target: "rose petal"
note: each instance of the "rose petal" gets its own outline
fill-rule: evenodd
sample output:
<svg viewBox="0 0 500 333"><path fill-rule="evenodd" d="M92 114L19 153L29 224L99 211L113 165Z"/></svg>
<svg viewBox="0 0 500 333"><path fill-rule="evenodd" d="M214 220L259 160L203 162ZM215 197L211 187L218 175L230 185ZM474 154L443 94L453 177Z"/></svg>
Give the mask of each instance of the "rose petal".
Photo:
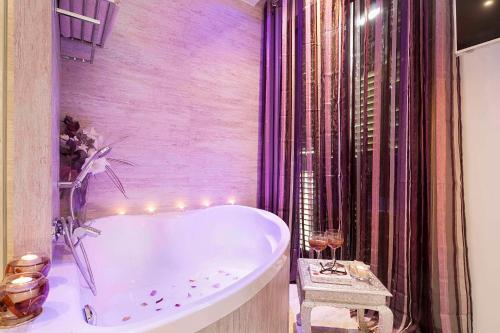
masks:
<svg viewBox="0 0 500 333"><path fill-rule="evenodd" d="M144 306L148 306L148 303L144 302L140 304L142 305L140 306L146 307Z"/></svg>
<svg viewBox="0 0 500 333"><path fill-rule="evenodd" d="M191 288L196 288L197 286L196 285L192 285Z"/></svg>
<svg viewBox="0 0 500 333"><path fill-rule="evenodd" d="M196 281L193 279L189 279L190 284L191 283L194 283Z"/></svg>
<svg viewBox="0 0 500 333"><path fill-rule="evenodd" d="M187 295L188 298L191 298L192 296L189 292Z"/></svg>
<svg viewBox="0 0 500 333"><path fill-rule="evenodd" d="M130 320L131 318L131 316L125 316L122 318L122 322L123 320L124 322Z"/></svg>
<svg viewBox="0 0 500 333"><path fill-rule="evenodd" d="M161 298L157 300L156 303L157 304L163 301L163 298Z"/></svg>
<svg viewBox="0 0 500 333"><path fill-rule="evenodd" d="M156 290L152 290L150 293L150 296L154 296L158 293L157 292Z"/></svg>
<svg viewBox="0 0 500 333"><path fill-rule="evenodd" d="M182 305L178 304L175 304L175 307L180 307Z"/></svg>
<svg viewBox="0 0 500 333"><path fill-rule="evenodd" d="M211 286L214 288L219 288L220 287L220 283L217 283Z"/></svg>
<svg viewBox="0 0 500 333"><path fill-rule="evenodd" d="M162 310L162 308L158 308L154 311L158 311L157 312Z"/></svg>

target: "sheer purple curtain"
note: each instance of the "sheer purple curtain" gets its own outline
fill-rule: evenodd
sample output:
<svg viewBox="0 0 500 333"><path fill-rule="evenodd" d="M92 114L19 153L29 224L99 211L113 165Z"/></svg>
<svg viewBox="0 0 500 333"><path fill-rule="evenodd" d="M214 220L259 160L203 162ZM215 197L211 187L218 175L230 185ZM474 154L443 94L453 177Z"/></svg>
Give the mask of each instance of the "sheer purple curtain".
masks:
<svg viewBox="0 0 500 333"><path fill-rule="evenodd" d="M456 59L453 54L452 1L399 0L282 0L267 2L264 46L260 207L278 214L290 225L292 236L292 267L298 255L308 256L308 234L314 229L341 228L346 239L340 257L365 261L394 295L391 301L397 331L414 332L472 332L472 318L462 179L460 110Z"/></svg>
<svg viewBox="0 0 500 333"><path fill-rule="evenodd" d="M291 279L295 281L296 271L296 263L300 250L298 241L300 224L295 222L297 218L299 190L298 185L300 166L300 161L296 152L299 147L297 136L300 121L296 116L297 102L301 103L302 97L300 87L301 78L297 66L300 61L296 54L297 46L296 39L300 36L295 33L297 24L297 8L295 3L276 1L268 1L265 6L262 57L263 61L262 78L261 123L261 134L260 183L258 204L260 208L273 212L287 222L291 232Z"/></svg>

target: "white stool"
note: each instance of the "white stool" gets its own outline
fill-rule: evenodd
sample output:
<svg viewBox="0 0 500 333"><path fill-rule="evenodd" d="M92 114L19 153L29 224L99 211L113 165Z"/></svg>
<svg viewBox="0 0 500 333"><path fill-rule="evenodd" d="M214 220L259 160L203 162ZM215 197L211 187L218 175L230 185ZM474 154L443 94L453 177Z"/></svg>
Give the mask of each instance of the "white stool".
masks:
<svg viewBox="0 0 500 333"><path fill-rule="evenodd" d="M387 297L392 297L391 293L387 290L381 282L370 271L371 277L370 282L357 281L353 279L352 285L345 285L325 283L318 283L312 282L309 270L309 264L319 260L313 259L304 259L302 258L298 260L298 277L297 286L299 295L300 307L300 323L303 333L311 333L311 312L314 307L321 306L329 306L357 310L358 316L358 324L361 330L366 330L366 326L364 315L364 310L373 310L379 312L379 329L381 333L388 333L392 332L393 320L393 315L386 302ZM346 265L350 263L349 261L337 261L340 263Z"/></svg>

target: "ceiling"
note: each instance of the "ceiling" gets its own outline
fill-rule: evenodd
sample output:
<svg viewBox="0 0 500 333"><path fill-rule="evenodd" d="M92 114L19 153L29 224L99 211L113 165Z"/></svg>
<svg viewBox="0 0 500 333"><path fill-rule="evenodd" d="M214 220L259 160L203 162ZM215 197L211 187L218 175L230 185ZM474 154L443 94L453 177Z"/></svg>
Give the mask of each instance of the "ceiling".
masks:
<svg viewBox="0 0 500 333"><path fill-rule="evenodd" d="M500 1L496 0L456 0L456 15L457 37L457 42L459 50L500 38Z"/></svg>

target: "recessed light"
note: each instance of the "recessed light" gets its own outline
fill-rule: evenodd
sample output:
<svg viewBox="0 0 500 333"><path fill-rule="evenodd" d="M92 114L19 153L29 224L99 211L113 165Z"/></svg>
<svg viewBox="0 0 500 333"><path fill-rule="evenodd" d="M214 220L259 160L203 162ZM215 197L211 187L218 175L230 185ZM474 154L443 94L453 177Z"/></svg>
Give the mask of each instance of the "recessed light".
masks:
<svg viewBox="0 0 500 333"><path fill-rule="evenodd" d="M151 204L152 205L148 205L146 208L146 211L151 214L154 214L156 212L157 208L157 207Z"/></svg>
<svg viewBox="0 0 500 333"><path fill-rule="evenodd" d="M492 0L488 0L484 2L483 5L485 7L489 7L493 5L494 3L494 1Z"/></svg>

